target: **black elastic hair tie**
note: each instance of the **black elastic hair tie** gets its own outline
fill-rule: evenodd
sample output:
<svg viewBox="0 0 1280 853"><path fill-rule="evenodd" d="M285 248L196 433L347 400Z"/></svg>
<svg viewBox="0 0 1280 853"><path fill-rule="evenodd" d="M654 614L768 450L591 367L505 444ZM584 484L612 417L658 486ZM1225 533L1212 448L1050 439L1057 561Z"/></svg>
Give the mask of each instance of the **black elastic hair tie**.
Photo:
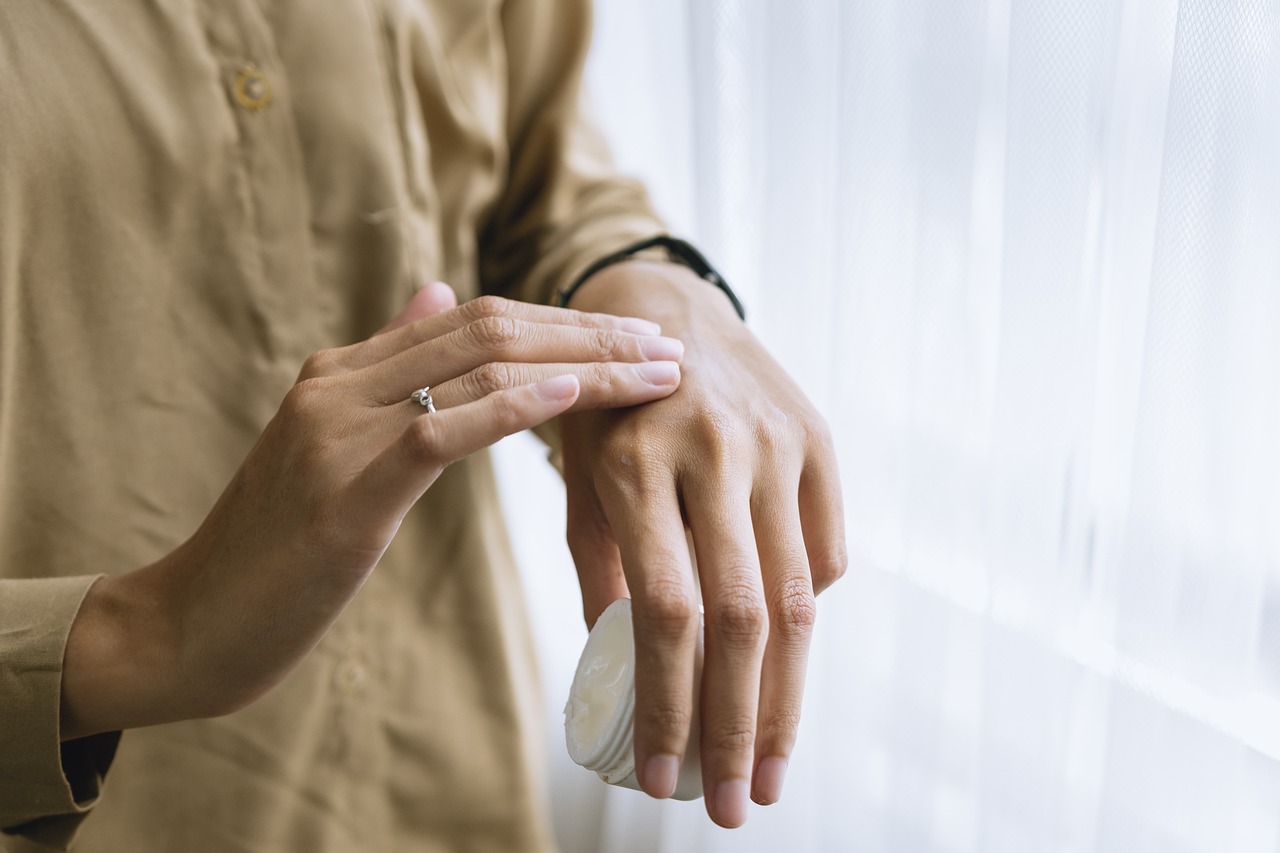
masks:
<svg viewBox="0 0 1280 853"><path fill-rule="evenodd" d="M745 311L742 303L723 278L699 251L686 241L666 235L659 235L630 245L593 263L570 284L559 291L558 306L566 308L569 300L579 287L593 275L606 267L627 260L640 252L653 248L661 248L665 250L670 261L679 263L691 269L700 277L717 287L727 295L739 317L745 320Z"/></svg>

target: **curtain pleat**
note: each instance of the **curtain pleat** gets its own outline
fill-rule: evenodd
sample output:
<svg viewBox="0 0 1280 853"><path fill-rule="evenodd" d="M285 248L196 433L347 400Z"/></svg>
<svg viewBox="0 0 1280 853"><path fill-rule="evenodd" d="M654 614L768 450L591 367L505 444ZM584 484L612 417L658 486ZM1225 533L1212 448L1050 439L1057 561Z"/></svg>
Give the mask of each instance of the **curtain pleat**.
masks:
<svg viewBox="0 0 1280 853"><path fill-rule="evenodd" d="M744 830L717 830L697 804L659 803L606 787L568 763L558 728L550 733L559 824L566 851L1280 851L1280 4L1278 0L600 0L590 78L596 107L624 167L647 179L664 214L703 247L745 297L751 323L831 422L837 437L854 565L845 581L822 597L801 737L782 804L753 811ZM569 560L558 540L563 517L532 518L523 504L517 538L530 576L551 707L558 712L582 638ZM505 475L526 494L531 463L504 449Z"/></svg>

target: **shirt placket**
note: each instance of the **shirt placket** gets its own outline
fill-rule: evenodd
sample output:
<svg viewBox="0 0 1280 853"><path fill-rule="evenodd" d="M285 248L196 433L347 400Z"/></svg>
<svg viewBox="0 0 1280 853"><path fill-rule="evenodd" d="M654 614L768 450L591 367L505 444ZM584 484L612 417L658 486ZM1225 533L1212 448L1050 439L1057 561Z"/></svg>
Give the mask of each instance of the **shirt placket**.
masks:
<svg viewBox="0 0 1280 853"><path fill-rule="evenodd" d="M297 129L289 102L289 82L268 21L255 3L244 0L219 0L201 3L200 14L238 132L240 197L247 226L245 238L254 244L257 270L251 270L249 300L262 352L280 371L292 374L320 340L308 212L310 205Z"/></svg>
<svg viewBox="0 0 1280 853"><path fill-rule="evenodd" d="M239 158L248 239L255 242L258 268L245 284L262 332L262 350L275 369L292 377L310 353L332 343L326 339L319 304L311 232L311 201L288 77L270 22L256 2L241 0L208 0L201 8L208 37L239 133ZM329 724L314 753L334 799L357 813L372 790L367 784L374 771L372 710L373 668L361 601L352 602L311 656L324 668Z"/></svg>

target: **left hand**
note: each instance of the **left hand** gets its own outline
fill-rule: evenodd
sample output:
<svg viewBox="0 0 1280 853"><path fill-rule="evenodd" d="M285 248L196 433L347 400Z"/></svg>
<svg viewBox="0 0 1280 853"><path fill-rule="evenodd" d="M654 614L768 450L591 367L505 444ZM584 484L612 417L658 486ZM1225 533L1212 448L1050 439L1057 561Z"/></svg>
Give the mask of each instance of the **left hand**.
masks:
<svg viewBox="0 0 1280 853"><path fill-rule="evenodd" d="M635 755L638 781L649 795L666 798L674 791L694 701L700 701L701 759L708 814L723 827L745 822L748 792L758 804L777 802L799 722L807 655L815 614L814 595L843 575L847 564L842 504L830 434L820 414L738 318L725 295L681 265L630 261L601 270L574 295L572 307L587 311L607 311L654 320L686 345L680 389L668 398L635 408L564 415L561 420L568 505L568 540L578 571L588 625L614 600L629 595L633 600L636 641ZM692 688L700 605L686 539L686 525L692 533L705 616L705 662L700 698Z"/></svg>
<svg viewBox="0 0 1280 853"><path fill-rule="evenodd" d="M677 385L681 343L656 335L649 324L632 318L593 316L485 296L454 309L451 289L439 283L418 294L384 332L360 342L314 353L216 504L190 538L150 565L101 578L89 591L68 636L61 683L59 733L65 740L113 730L227 714L263 697L307 656L371 575L407 513L448 465L519 430L528 429L576 407L637 405L672 393ZM429 383L434 412L410 399L411 392Z"/></svg>

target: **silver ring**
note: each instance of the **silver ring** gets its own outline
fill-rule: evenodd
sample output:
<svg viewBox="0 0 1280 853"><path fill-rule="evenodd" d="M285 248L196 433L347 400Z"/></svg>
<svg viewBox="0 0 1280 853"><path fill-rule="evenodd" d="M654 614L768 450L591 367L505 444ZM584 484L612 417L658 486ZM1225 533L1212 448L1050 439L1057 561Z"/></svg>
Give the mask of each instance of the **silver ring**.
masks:
<svg viewBox="0 0 1280 853"><path fill-rule="evenodd" d="M430 386L426 386L413 392L410 397L411 401L419 404L427 409L428 413L434 413L437 411L430 393Z"/></svg>

